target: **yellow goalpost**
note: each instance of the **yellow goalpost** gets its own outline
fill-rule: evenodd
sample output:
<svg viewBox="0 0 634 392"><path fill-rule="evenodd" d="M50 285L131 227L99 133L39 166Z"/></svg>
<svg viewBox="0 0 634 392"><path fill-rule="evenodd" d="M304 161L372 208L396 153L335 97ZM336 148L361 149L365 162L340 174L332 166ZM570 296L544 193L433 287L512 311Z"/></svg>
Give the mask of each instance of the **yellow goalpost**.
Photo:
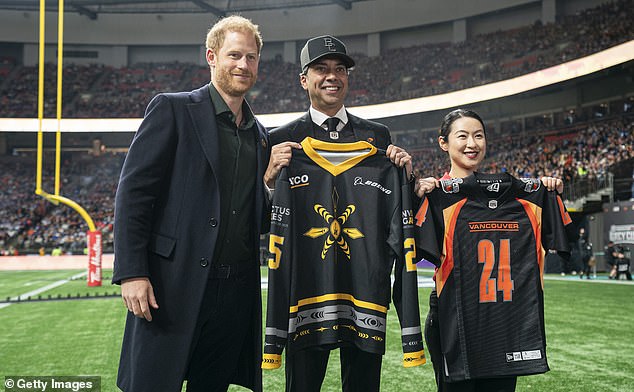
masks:
<svg viewBox="0 0 634 392"><path fill-rule="evenodd" d="M45 49L45 0L40 0L39 37L38 99L37 163L36 168L36 194L57 205L61 203L70 207L79 213L88 225L87 240L88 254L89 258L87 282L88 286L101 286L101 267L102 247L101 232L97 230L93 220L85 209L75 201L60 195L61 147L62 90L63 68L63 38L64 16L64 0L59 0L58 18L57 81L56 114L57 122L55 156L55 182L53 194L43 191L42 186L43 144L43 132L42 123L44 115L44 71Z"/></svg>

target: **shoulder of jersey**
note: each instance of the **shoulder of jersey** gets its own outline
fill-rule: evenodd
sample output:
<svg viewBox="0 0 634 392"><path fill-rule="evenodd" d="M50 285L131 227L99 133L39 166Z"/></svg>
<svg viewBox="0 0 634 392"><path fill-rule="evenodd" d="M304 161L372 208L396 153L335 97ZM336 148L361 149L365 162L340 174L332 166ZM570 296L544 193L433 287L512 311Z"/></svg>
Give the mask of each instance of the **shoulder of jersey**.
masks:
<svg viewBox="0 0 634 392"><path fill-rule="evenodd" d="M533 178L521 178L520 181L523 182L523 189L526 193L530 193L538 191L541 187L541 182L539 179Z"/></svg>
<svg viewBox="0 0 634 392"><path fill-rule="evenodd" d="M453 194L451 193L456 193L460 192L460 188L464 181L462 178L452 178L450 179L440 180L441 188L444 193Z"/></svg>

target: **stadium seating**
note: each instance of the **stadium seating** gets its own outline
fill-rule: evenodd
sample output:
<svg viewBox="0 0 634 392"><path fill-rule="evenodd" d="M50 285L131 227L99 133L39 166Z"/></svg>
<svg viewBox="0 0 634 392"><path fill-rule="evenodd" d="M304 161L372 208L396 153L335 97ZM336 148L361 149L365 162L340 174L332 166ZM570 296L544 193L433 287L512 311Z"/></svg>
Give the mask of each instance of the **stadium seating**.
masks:
<svg viewBox="0 0 634 392"><path fill-rule="evenodd" d="M348 107L430 95L484 84L519 75L599 51L634 38L631 22L634 18L634 10L627 1L621 0L563 18L556 24L541 26L537 24L518 29L476 36L463 43L428 44L384 51L380 57L355 56L358 68L352 73ZM525 134L519 138L511 125L502 127L500 134L490 135L485 171L507 171L518 177L537 177L547 174L562 178L569 184L584 178L602 179L614 164L634 157L634 119L631 106L611 117L591 116L567 119L568 114L561 113L555 124L527 123ZM64 117L92 118L109 117L141 117L150 98L158 92L188 90L208 82L209 70L202 66L174 62L155 64L137 64L122 68L68 64L64 68ZM87 227L81 216L67 206L50 204L34 194L35 157L31 152L0 157L0 254L49 252L60 245L65 252L82 253ZM124 154L90 155L84 152L65 153L62 168L62 193L85 207L103 234L104 252L111 252L114 196ZM307 99L298 82L298 65L276 59L261 61L259 79L249 98L256 113L306 111ZM11 59L0 58L0 117L36 117L36 112L37 68L17 64ZM448 166L434 142L413 138L398 143L412 153L418 173L440 177ZM46 65L45 117L55 117L55 68L51 65ZM46 190L52 188L50 171L44 173Z"/></svg>
<svg viewBox="0 0 634 392"><path fill-rule="evenodd" d="M560 129L546 136L535 133L522 137L503 135L489 141L489 146L483 172L506 171L518 177L537 177L547 174L563 178L567 186L585 178L599 179L609 171L611 166L634 157L634 113L627 112L615 118L588 121ZM64 205L55 206L34 195L33 174L35 170L35 156L31 153L17 156L0 157L0 163L4 169L0 175L0 255L14 249L21 253L38 253L41 247L47 253L60 245L65 252L82 253L85 240L86 224L77 212ZM86 209L103 235L103 252L111 252L113 239L112 230L115 192L124 154L105 154L95 157L86 152L64 153L61 177L61 193L76 201ZM439 148L435 147L409 149L413 156L416 170L423 175L440 176L448 166ZM45 189L53 189L53 173L49 170L43 174ZM580 162L584 162L585 170L579 170ZM48 157L50 163L54 158Z"/></svg>
<svg viewBox="0 0 634 392"><path fill-rule="evenodd" d="M11 156L1 157L0 161L4 170L0 175L1 188L0 193L0 253L9 254L9 248L21 253L39 253L41 248L47 253L59 246L65 253L82 254L86 243L85 234L88 229L87 225L78 213L65 205L52 205L34 194L34 186L35 158L33 154L24 154L20 156ZM114 196L124 155L119 154L94 157L85 153L64 153L61 175L62 181L60 192L83 206L92 218L98 230L102 231L103 252L112 252L114 208ZM53 190L52 181L44 181L43 189ZM53 173L49 170L45 170L42 178L53 179Z"/></svg>
<svg viewBox="0 0 634 392"><path fill-rule="evenodd" d="M351 77L351 87L347 106L379 103L437 94L499 81L585 56L633 39L634 35L631 23L634 18L634 10L626 0L621 0L584 11L576 15L560 18L557 23L544 25L538 23L513 30L477 35L461 43L439 43L384 50L380 56L372 57L356 54L357 66ZM141 63L119 68L91 65L65 65L64 70L64 116L83 118L116 117L142 117L146 104L157 92L189 90L208 82L210 73L206 66L174 62L170 63ZM249 98L256 113L275 113L307 110L305 95L298 82L299 65L285 62L278 58L261 61L258 81ZM20 66L11 73L12 64L0 66L0 76L7 77L7 81L0 83L0 95L5 101L0 108L0 117L36 117L37 67ZM46 96L45 117L55 117L55 66L46 65Z"/></svg>

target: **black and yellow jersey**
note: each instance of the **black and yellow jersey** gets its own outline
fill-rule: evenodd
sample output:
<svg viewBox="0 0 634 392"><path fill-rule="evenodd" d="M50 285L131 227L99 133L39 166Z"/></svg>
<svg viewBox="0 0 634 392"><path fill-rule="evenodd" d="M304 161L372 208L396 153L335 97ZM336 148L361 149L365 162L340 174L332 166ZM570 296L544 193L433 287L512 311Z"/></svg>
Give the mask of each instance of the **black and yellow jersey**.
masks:
<svg viewBox="0 0 634 392"><path fill-rule="evenodd" d="M569 253L568 241L565 228L571 221L559 196L554 192L548 192L537 179L517 179L507 174L486 174L475 173L467 178L443 180L441 186L423 198L415 217L417 229L416 240L422 255L437 265L436 282L440 336L443 358L444 377L450 381L534 374L548 371L544 322L543 297L543 273L545 256L548 249Z"/></svg>
<svg viewBox="0 0 634 392"><path fill-rule="evenodd" d="M394 267L393 300L400 320L405 367L416 366L425 363L418 304L416 261L411 190L403 170L394 166L386 156L368 142L332 143L307 138L302 141L302 149L294 150L290 165L283 169L275 184L269 244L268 296L263 369L279 368L282 353L285 348L289 354L308 347L322 346L332 348L350 344L366 352L381 354L385 352L386 320L391 291L391 274Z"/></svg>

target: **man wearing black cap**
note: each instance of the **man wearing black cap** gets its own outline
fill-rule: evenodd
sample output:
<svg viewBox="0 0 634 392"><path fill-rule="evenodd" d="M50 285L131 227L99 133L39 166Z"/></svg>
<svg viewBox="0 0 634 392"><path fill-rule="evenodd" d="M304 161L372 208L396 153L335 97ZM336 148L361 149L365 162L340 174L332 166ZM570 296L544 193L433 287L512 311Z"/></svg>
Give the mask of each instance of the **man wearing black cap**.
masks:
<svg viewBox="0 0 634 392"><path fill-rule="evenodd" d="M381 149L386 150L386 155L399 167L405 166L409 177L412 177L412 167L411 156L404 150L391 144L391 138L387 126L354 116L345 109L344 102L348 91L349 73L355 62L347 53L345 44L330 34L309 39L301 51L300 58L301 65L300 84L307 91L310 102L309 111L298 119L271 131L269 135L272 148L272 157L264 180L270 188L273 188L277 176L282 168L289 165L293 148L301 148L299 143L307 137L335 143L366 141ZM286 391L319 391L325 375L330 351L339 347L335 345L304 349L286 357ZM354 346L346 345L340 347L341 374L344 391L379 391L382 355L363 351ZM368 285L374 284L369 280Z"/></svg>
<svg viewBox="0 0 634 392"><path fill-rule="evenodd" d="M282 167L287 166L292 154L292 148L301 148L299 144L306 136L329 142L345 142L366 141L386 151L386 155L399 167L405 166L409 177L413 177L411 156L403 149L391 144L391 138L387 126L376 122L360 118L349 113L343 104L348 92L349 72L356 62L348 55L345 44L334 36L326 35L309 39L301 50L300 59L301 66L300 85L307 91L311 106L306 114L299 118L270 132L270 140L274 153L265 176L265 180L269 188L273 188L275 180Z"/></svg>

